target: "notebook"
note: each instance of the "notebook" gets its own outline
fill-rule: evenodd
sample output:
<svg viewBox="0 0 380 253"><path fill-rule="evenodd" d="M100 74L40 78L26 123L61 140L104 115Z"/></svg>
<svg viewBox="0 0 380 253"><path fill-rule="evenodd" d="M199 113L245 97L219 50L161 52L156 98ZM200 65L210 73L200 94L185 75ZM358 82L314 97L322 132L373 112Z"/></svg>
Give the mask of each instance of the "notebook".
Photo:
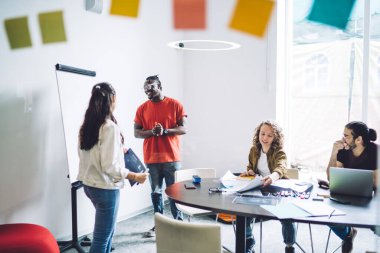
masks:
<svg viewBox="0 0 380 253"><path fill-rule="evenodd" d="M373 171L369 170L354 169L348 168L341 168L331 167L329 172L330 174L329 178L330 180L330 194L338 194L354 196L359 197L372 197L373 189Z"/></svg>
<svg viewBox="0 0 380 253"><path fill-rule="evenodd" d="M146 171L146 169L144 165L140 160L138 157L130 147L127 152L124 155L125 167L131 171L137 173L141 173ZM129 180L131 186L132 186L138 182L132 181L134 180Z"/></svg>

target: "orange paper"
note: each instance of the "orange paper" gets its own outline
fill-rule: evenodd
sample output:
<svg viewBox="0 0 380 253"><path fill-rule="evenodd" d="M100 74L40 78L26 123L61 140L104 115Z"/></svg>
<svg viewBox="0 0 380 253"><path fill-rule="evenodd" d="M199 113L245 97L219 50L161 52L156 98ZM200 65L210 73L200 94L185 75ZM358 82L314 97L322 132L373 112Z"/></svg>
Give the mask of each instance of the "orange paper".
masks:
<svg viewBox="0 0 380 253"><path fill-rule="evenodd" d="M139 0L112 0L111 4L110 13L112 15L119 15L132 17L137 18L139 9Z"/></svg>
<svg viewBox="0 0 380 253"><path fill-rule="evenodd" d="M272 10L274 6L275 2L268 0L238 0L237 4L236 4L234 13L230 23L230 28L234 29L254 35L261 37L263 37L266 31L270 18Z"/></svg>
<svg viewBox="0 0 380 253"><path fill-rule="evenodd" d="M174 20L174 29L206 29L206 0L173 0L174 6L173 4Z"/></svg>

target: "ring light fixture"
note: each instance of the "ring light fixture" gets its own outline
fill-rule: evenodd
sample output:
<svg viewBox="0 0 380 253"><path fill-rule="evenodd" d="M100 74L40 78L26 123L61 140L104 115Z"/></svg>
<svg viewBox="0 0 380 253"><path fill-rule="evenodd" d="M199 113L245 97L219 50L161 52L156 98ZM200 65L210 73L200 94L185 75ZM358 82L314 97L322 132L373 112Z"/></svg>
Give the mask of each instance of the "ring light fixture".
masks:
<svg viewBox="0 0 380 253"><path fill-rule="evenodd" d="M241 45L237 43L225 41L217 40L182 40L178 41L169 42L167 46L177 49L195 51L221 51L237 49L241 47ZM205 45L209 47L200 47L200 45ZM189 45L196 45L198 46L189 47Z"/></svg>

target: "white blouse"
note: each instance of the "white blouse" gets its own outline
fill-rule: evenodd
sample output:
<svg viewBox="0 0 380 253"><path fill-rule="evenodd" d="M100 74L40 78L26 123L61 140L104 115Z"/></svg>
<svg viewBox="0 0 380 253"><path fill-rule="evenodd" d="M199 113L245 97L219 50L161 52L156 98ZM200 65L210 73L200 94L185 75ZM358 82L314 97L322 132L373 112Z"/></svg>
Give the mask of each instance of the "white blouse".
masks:
<svg viewBox="0 0 380 253"><path fill-rule="evenodd" d="M259 172L260 175L264 177L267 176L269 176L272 180L273 183L279 179L279 174L276 172L271 173L268 165L267 156L262 150L261 153L261 154L257 163L257 168Z"/></svg>
<svg viewBox="0 0 380 253"><path fill-rule="evenodd" d="M89 150L82 150L78 146L79 164L79 172L76 180L82 181L84 185L105 189L119 189L124 187L124 181L129 171L125 168L123 146L121 139L121 133L119 127L112 120L107 119L105 123L100 127L98 143Z"/></svg>

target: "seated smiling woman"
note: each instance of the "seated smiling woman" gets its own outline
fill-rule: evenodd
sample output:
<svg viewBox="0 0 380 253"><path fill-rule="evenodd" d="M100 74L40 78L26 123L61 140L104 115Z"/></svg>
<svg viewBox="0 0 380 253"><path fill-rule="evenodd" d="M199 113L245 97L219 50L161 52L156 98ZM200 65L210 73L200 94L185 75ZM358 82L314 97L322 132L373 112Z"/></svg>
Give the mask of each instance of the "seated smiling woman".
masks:
<svg viewBox="0 0 380 253"><path fill-rule="evenodd" d="M264 187L271 184L277 180L286 176L286 172L287 160L286 155L283 149L283 134L281 129L275 121L266 120L259 124L254 133L253 144L250 150L248 160L247 171L243 172L240 176L248 176L259 175L263 176L263 185ZM285 221L281 221L282 225L282 230L283 240L286 245L285 250L286 253L290 253L295 252L293 245L296 241L296 228L294 223L289 221L283 220ZM254 253L255 240L252 231L253 217L246 217L246 253Z"/></svg>

